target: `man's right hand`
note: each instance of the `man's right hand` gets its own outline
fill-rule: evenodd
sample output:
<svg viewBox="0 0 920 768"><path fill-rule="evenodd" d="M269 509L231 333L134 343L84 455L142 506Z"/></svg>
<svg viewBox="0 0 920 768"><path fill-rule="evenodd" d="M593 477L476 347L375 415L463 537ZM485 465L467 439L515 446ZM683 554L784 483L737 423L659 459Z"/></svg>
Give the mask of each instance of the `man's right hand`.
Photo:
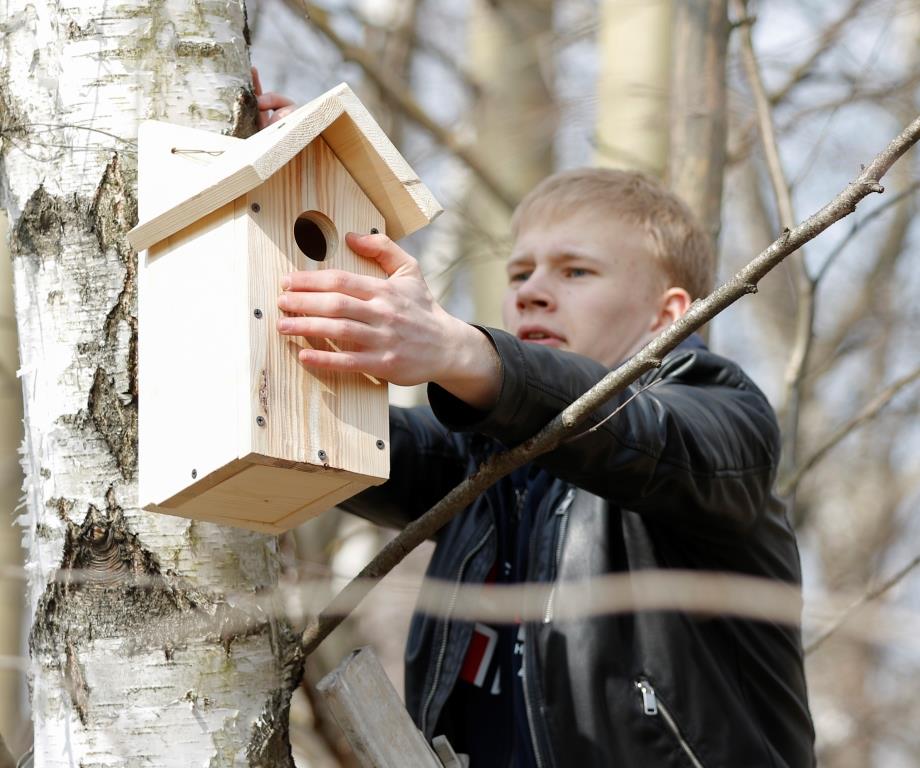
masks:
<svg viewBox="0 0 920 768"><path fill-rule="evenodd" d="M497 401L501 383L501 362L487 335L446 312L433 297L415 260L384 234L346 234L346 243L357 255L377 262L386 274L386 280L333 269L294 272L284 279L278 305L286 314L277 325L281 334L349 342L357 347L352 351L322 349L322 345L300 350L299 359L307 367L348 372L360 371L404 386L433 381L476 409L487 410Z"/></svg>

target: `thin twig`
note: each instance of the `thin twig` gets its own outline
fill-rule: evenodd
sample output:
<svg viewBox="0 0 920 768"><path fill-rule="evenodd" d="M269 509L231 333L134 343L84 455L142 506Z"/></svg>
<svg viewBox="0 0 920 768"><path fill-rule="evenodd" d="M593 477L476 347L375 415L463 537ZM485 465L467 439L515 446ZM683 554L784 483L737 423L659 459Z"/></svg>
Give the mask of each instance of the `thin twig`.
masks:
<svg viewBox="0 0 920 768"><path fill-rule="evenodd" d="M803 381L807 370L814 336L815 302L815 282L808 274L804 252L798 252L790 260L796 287L797 305L793 345L785 376L785 390L781 411L783 423L783 439L782 462L785 467L793 467L796 463ZM742 59L754 100L763 149L782 227L787 228L796 220L789 184L783 169L776 137L771 105L764 86L759 66L754 52L750 25L740 29ZM739 16L746 15L746 0L732 0L733 12Z"/></svg>
<svg viewBox="0 0 920 768"><path fill-rule="evenodd" d="M500 180L488 166L483 163L459 137L435 121L419 103L386 72L382 71L377 60L362 47L351 44L336 32L330 20L328 11L307 0L284 0L288 5L297 12L306 14L309 23L326 37L337 48L344 59L358 64L379 90L410 119L424 129L441 145L465 163L481 182L496 198L511 210L517 205L518 197L504 186Z"/></svg>
<svg viewBox="0 0 920 768"><path fill-rule="evenodd" d="M834 447L848 435L866 422L873 418L904 388L920 378L920 367L911 373L898 379L874 398L853 418L834 431L809 457L796 467L791 476L780 482L778 491L782 495L787 495L794 492L805 473L821 460Z"/></svg>
<svg viewBox="0 0 920 768"><path fill-rule="evenodd" d="M769 95L770 104L775 105L787 98L791 91L812 75L814 66L820 58L826 54L831 47L839 38L847 25L860 11L866 0L853 0L850 4L838 18L824 29L817 44L810 54L792 70L783 84Z"/></svg>
<svg viewBox="0 0 920 768"><path fill-rule="evenodd" d="M572 442L596 431L604 424L617 415L628 405L641 394L659 383L661 379L654 379L649 383L638 389L608 415L592 426L588 429L582 432L567 438L562 442L567 443Z"/></svg>
<svg viewBox="0 0 920 768"><path fill-rule="evenodd" d="M814 277L815 283L820 283L828 270L846 247L853 239L858 232L882 214L905 199L913 195L920 187L920 179L917 179L900 192L888 199L861 218L855 218L848 232L827 256Z"/></svg>
<svg viewBox="0 0 920 768"><path fill-rule="evenodd" d="M784 259L837 221L854 211L858 203L869 194L883 191L879 181L894 163L920 139L920 120L918 116L839 194L823 208L781 236L729 280L704 299L695 301L684 316L673 323L629 360L613 371L559 414L534 436L513 449L494 455L420 517L407 526L379 552L346 587L342 589L303 634L304 653L310 654L323 640L370 591L376 583L420 544L428 539L495 482L539 455L553 449L598 407L622 391L644 373L659 366L664 356L695 331L744 295L756 292L759 281Z"/></svg>
<svg viewBox="0 0 920 768"><path fill-rule="evenodd" d="M899 583L920 564L920 554L887 580L875 588L868 591L841 614L836 621L805 646L804 651L805 655L810 654L823 644L826 640L839 630L854 613L870 602L880 597Z"/></svg>

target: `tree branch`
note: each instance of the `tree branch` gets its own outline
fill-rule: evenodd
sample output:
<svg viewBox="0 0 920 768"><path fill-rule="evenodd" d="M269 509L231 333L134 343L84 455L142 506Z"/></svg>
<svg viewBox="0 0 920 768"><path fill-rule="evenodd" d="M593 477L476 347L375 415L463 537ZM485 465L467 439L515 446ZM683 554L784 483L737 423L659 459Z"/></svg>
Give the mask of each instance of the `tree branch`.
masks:
<svg viewBox="0 0 920 768"><path fill-rule="evenodd" d="M815 450L811 455L796 468L791 476L780 482L778 490L783 495L794 493L804 474L808 471L823 458L828 452L848 435L863 424L873 418L904 388L920 378L920 367L911 373L897 380L871 400L854 418L842 425L829 436L820 447Z"/></svg>
<svg viewBox="0 0 920 768"><path fill-rule="evenodd" d="M804 651L806 656L814 651L819 647L830 637L857 611L868 603L880 597L899 583L920 564L920 554L878 587L868 591L841 614L834 623L805 646Z"/></svg>
<svg viewBox="0 0 920 768"><path fill-rule="evenodd" d="M758 282L785 258L840 219L853 212L860 201L873 192L883 192L880 180L888 170L920 137L920 120L920 116L906 127L862 173L828 204L797 226L786 232L728 281L703 300L694 301L686 315L676 321L629 360L607 376L564 410L534 436L516 447L492 457L386 545L358 575L338 594L303 634L304 653L310 654L323 640L369 592L375 582L384 576L417 546L430 537L497 480L541 454L553 449L596 408L623 390L644 373L660 365L663 357L704 324L746 294L756 292Z"/></svg>
<svg viewBox="0 0 920 768"><path fill-rule="evenodd" d="M812 69L817 62L831 47L840 37L846 26L860 11L866 0L852 0L850 4L836 20L824 29L817 44L810 54L798 65L791 71L786 80L778 89L769 94L769 104L774 105L786 99L792 90L809 77L812 73Z"/></svg>
<svg viewBox="0 0 920 768"><path fill-rule="evenodd" d="M797 306L793 346L785 376L785 392L781 409L783 439L782 462L785 468L795 467L796 462L803 381L812 349L815 308L815 281L808 275L804 252L798 252L790 259L796 288ZM754 99L763 149L782 227L788 229L796 219L789 184L783 169L777 143L770 101L767 95L753 47L751 25L746 25L740 29L742 60ZM740 17L747 14L746 0L732 0L733 12Z"/></svg>
<svg viewBox="0 0 920 768"><path fill-rule="evenodd" d="M386 72L379 67L379 63L365 49L350 43L338 34L331 23L328 11L307 0L284 0L296 12L305 13L309 23L338 48L343 58L359 65L367 76L382 93L410 119L431 135L438 143L465 163L485 187L510 209L514 208L518 201L518 197L505 187L492 169L485 165L461 139L434 120L420 104Z"/></svg>

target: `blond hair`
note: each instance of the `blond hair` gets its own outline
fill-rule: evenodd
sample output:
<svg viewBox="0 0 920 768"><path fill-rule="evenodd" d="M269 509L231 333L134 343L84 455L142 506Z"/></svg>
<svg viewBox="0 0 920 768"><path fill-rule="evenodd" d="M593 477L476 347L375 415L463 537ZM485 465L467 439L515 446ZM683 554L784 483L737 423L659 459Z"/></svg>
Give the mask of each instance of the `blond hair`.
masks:
<svg viewBox="0 0 920 768"><path fill-rule="evenodd" d="M511 221L512 235L516 239L521 231L536 221L554 220L581 211L593 212L600 216L612 216L621 222L637 226L647 234L652 256L673 286L685 288L693 299L705 296L711 291L715 276L715 254L710 240L689 208L673 193L656 180L640 172L601 168L581 168L551 175L538 184L517 206Z"/></svg>

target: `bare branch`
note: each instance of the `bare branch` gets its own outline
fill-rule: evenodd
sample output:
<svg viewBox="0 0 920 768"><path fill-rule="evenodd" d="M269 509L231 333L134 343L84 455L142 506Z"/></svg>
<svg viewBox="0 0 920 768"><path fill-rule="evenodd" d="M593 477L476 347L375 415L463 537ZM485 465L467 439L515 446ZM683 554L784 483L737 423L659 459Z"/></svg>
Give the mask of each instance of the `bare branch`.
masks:
<svg viewBox="0 0 920 768"><path fill-rule="evenodd" d="M493 456L387 544L358 575L337 595L303 634L305 653L310 654L375 584L417 546L429 538L496 481L543 453L553 449L600 405L622 391L644 373L660 365L664 356L704 324L746 294L756 292L758 282L784 259L837 221L854 211L858 203L869 194L883 190L879 182L894 162L920 139L920 117L916 117L864 171L827 205L797 226L786 232L729 280L704 299L695 301L687 313L563 411L533 437L514 448Z"/></svg>
<svg viewBox="0 0 920 768"><path fill-rule="evenodd" d="M920 367L911 373L900 378L872 399L854 418L842 425L836 430L804 461L796 467L792 475L779 484L779 494L786 495L794 492L805 473L821 460L828 452L848 435L862 425L873 418L905 387L920 378Z"/></svg>
<svg viewBox="0 0 920 768"><path fill-rule="evenodd" d="M790 260L796 287L797 309L793 345L785 376L785 390L781 412L783 419L783 465L793 467L796 461L803 382L812 347L815 312L815 283L807 273L804 252L798 252ZM763 149L782 227L788 228L795 219L790 187L783 170L776 137L771 105L766 92L753 48L751 25L746 25L740 29L742 59L754 99ZM732 0L733 12L740 17L746 15L746 0Z"/></svg>
<svg viewBox="0 0 920 768"><path fill-rule="evenodd" d="M850 4L838 18L823 30L816 46L806 58L790 72L785 82L777 89L769 94L769 103L774 105L786 99L791 91L812 75L813 67L817 62L833 45L840 37L846 26L860 11L866 0L851 0Z"/></svg>
<svg viewBox="0 0 920 768"><path fill-rule="evenodd" d="M862 218L854 220L848 232L828 255L813 278L818 284L826 274L828 270L846 247L863 228L891 208L912 195L920 188L920 179L917 179L905 188L875 208Z"/></svg>
<svg viewBox="0 0 920 768"><path fill-rule="evenodd" d="M296 12L305 13L310 25L314 27L336 46L344 59L358 64L367 76L384 95L410 119L426 131L442 146L464 162L490 192L510 210L517 205L517 196L505 188L492 169L485 165L458 136L445 128L432 118L428 113L390 74L379 67L379 63L363 48L350 43L338 34L331 23L328 11L307 0L284 0Z"/></svg>
<svg viewBox="0 0 920 768"><path fill-rule="evenodd" d="M837 631L860 609L872 601L880 597L899 583L920 564L920 554L888 579L875 588L868 591L839 616L835 622L805 646L804 651L805 655L812 653Z"/></svg>

